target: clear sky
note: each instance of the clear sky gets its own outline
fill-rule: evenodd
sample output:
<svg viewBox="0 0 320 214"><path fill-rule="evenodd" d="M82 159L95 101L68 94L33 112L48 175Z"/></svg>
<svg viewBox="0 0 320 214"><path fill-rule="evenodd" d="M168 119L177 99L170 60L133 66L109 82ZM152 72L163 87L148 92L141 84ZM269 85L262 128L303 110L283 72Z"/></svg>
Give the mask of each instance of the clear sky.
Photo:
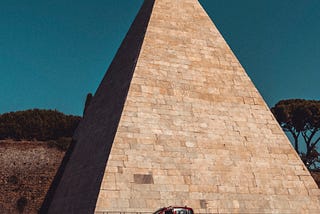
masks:
<svg viewBox="0 0 320 214"><path fill-rule="evenodd" d="M85 98L88 92L94 93L120 44L131 24L143 1L137 0L0 0L0 114L5 112L35 108L57 109L68 114L82 115ZM320 72L320 0L200 0L200 2L213 20L270 107L281 99L294 98L319 99L320 86L319 82Z"/></svg>

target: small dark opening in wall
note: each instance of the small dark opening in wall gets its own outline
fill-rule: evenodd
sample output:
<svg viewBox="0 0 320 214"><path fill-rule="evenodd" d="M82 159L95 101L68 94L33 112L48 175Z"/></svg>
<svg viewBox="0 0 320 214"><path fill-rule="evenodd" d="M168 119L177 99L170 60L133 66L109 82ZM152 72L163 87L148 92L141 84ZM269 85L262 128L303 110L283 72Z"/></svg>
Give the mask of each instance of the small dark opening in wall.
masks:
<svg viewBox="0 0 320 214"><path fill-rule="evenodd" d="M134 183L139 184L153 184L154 182L153 180L153 176L149 174L134 174Z"/></svg>

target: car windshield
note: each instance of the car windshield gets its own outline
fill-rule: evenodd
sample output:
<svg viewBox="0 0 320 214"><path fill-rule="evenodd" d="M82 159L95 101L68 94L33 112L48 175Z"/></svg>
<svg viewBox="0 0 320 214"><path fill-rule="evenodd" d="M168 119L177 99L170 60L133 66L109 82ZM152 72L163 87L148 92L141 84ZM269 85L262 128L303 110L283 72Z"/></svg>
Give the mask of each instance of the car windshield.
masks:
<svg viewBox="0 0 320 214"><path fill-rule="evenodd" d="M188 209L180 208L174 208L173 210L174 212L172 213L179 214L193 214L193 211Z"/></svg>

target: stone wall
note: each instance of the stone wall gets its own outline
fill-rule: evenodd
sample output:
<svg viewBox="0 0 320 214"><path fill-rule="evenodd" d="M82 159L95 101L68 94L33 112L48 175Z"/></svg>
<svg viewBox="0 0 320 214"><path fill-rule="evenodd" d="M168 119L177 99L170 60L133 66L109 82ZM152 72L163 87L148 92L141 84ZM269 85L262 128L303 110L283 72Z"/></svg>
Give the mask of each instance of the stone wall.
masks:
<svg viewBox="0 0 320 214"><path fill-rule="evenodd" d="M64 155L64 152L54 147L50 147L47 142L34 142L20 141L16 142L7 140L8 141L0 141L0 213L5 214L10 214L19 213L18 202L20 208L24 207L23 213L37 213L42 203L47 191Z"/></svg>

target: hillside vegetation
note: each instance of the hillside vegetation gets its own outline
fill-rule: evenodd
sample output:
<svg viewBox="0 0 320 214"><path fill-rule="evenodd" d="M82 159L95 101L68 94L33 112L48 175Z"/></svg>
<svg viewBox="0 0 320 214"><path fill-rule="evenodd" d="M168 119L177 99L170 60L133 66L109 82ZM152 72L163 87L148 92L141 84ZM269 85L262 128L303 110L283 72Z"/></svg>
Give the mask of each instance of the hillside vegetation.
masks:
<svg viewBox="0 0 320 214"><path fill-rule="evenodd" d="M41 205L54 176L69 145L72 140L72 136L81 119L79 116L66 115L60 112L53 110L49 110L31 109L33 110L20 111L0 114L0 209L0 213L37 213Z"/></svg>
<svg viewBox="0 0 320 214"><path fill-rule="evenodd" d="M23 140L36 140L43 141L56 140L65 137L72 137L73 134L80 121L81 117L77 116L70 115L66 115L62 113L55 110L49 110L31 109L33 110L20 111L0 114L0 140L6 139Z"/></svg>

